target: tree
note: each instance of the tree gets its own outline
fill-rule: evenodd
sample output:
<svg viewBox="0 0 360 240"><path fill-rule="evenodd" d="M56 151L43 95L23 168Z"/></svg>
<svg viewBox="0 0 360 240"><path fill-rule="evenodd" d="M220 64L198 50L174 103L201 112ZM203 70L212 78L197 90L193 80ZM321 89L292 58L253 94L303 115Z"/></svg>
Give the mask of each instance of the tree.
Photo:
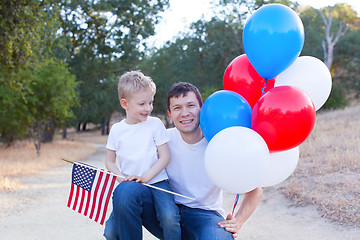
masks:
<svg viewBox="0 0 360 240"><path fill-rule="evenodd" d="M38 156L40 154L41 142L42 142L47 128L55 129L50 125L60 126L65 123L65 121L73 117L72 107L76 105L77 101L75 76L71 75L67 68L67 64L60 62L55 59L47 59L47 60L39 64L32 73L30 79L30 94L26 96L27 102L27 115L31 117L31 123L30 128Z"/></svg>
<svg viewBox="0 0 360 240"><path fill-rule="evenodd" d="M68 62L72 72L76 77L78 84L78 89L80 100L80 104L79 108L75 109L78 123L84 123L85 127L87 122L97 123L101 123L109 121L111 115L118 105L116 95L116 76L135 67L138 62L143 56L143 49L146 49L145 39L154 34L154 27L160 17L158 14L168 6L168 0L126 1L102 0L90 0L86 1L78 0L73 1L60 0L56 1L61 10L59 14L61 21L61 36L59 40L67 46L67 53L59 52L62 57ZM106 103L106 111L104 111L104 103ZM104 98L110 98L110 100Z"/></svg>
<svg viewBox="0 0 360 240"><path fill-rule="evenodd" d="M327 60L331 71L333 80L332 91L328 100L323 109L330 108L337 108L345 106L348 102L349 90L357 89L358 83L358 67L359 57L358 52L359 39L357 33L359 26L357 23L359 19L351 7L345 4L337 4L330 8L330 16L328 12L329 7L318 10L309 7L302 10L300 16L304 24L305 30L305 43L302 51L302 55L314 56L320 59L324 59L325 65ZM326 38L330 39L329 44L332 44L332 51L324 53L324 50L331 49L327 47ZM346 35L340 36L346 28ZM324 17L328 27L324 25ZM325 35L328 30L328 37ZM327 53L328 57L323 58ZM345 22L348 27L345 27Z"/></svg>
<svg viewBox="0 0 360 240"><path fill-rule="evenodd" d="M174 82L183 81L190 82L198 86L201 91L215 90L222 88L222 78L227 65L236 57L244 52L241 49L233 40L234 33L241 34L242 30L230 31L227 23L214 17L211 21L200 20L192 24L192 31L184 37L179 37L174 43L168 42L164 46L153 53L140 64L140 69L152 77L157 85L157 93L155 97L155 104L154 111L162 112L166 112L166 99L160 100L157 96L163 97Z"/></svg>
<svg viewBox="0 0 360 240"><path fill-rule="evenodd" d="M16 1L8 0L3 0L0 4L0 83L3 87L16 89L21 93L26 84L26 78L20 78L16 77L16 74L23 69L29 67L30 64L34 63L33 53L33 49L37 47L42 33L37 31L39 27L48 21L44 16L44 7L47 3L47 1L20 0Z"/></svg>
<svg viewBox="0 0 360 240"><path fill-rule="evenodd" d="M325 38L322 42L322 46L324 54L324 62L330 70L333 63L334 52L334 48L336 44L339 40L341 36L342 36L348 31L349 27L350 26L345 23L347 22L339 22L338 30L337 31L335 35L332 31L333 18L332 18L330 5L326 8L327 12L327 17L324 13L324 8L321 12L321 10L317 10L318 13L321 17L323 21L325 28Z"/></svg>
<svg viewBox="0 0 360 240"><path fill-rule="evenodd" d="M5 85L0 84L0 101L1 99L0 108L0 140L5 142L8 146L12 144L17 138L22 138L26 135L28 128L26 127L31 125L32 118L28 114L28 108L24 99L24 95L29 91L21 92L15 88L10 88ZM29 71L20 69L17 73L13 78L13 82L20 82L24 78L29 78Z"/></svg>
<svg viewBox="0 0 360 240"><path fill-rule="evenodd" d="M168 89L174 82L183 81L187 81L197 85L205 97L211 92L222 88L222 78L226 67L232 59L244 53L242 47L242 33L244 25L244 17L256 9L267 3L283 3L300 12L300 16L304 24L305 30L305 44L301 55L307 55L314 56L321 59L323 54L321 43L324 35L323 26L321 18L314 8L308 8L300 10L296 2L288 1L260 1L222 0L223 5L214 17L209 21L201 20L193 23L191 30L187 35L178 37L175 42L167 42L162 48L153 50L150 55L143 60L139 66L144 72L152 77L157 85L157 94L155 97L155 106L154 111L166 111L166 101L160 99L165 96ZM336 67L347 59L349 62L348 66L353 66L351 72L353 77L359 74L353 70L357 69L358 58L344 51L352 49L357 49L358 43L355 32L350 39L346 36L342 39L347 41L347 45L342 47L337 46L345 54L334 58ZM339 75L333 75L333 92L330 103L336 102L340 104L334 107L343 106L346 102L344 89L339 88L345 84L337 84L340 80ZM338 11L333 11L333 23L339 23L344 15ZM334 106L327 105L329 108Z"/></svg>
<svg viewBox="0 0 360 240"><path fill-rule="evenodd" d="M323 58L323 51L321 45L321 43L324 37L324 32L322 26L322 21L319 15L314 8L310 7L306 7L306 8L301 10L300 12L300 16L304 26L305 34L305 40L301 55L308 56L313 56L318 58L321 59Z"/></svg>
<svg viewBox="0 0 360 240"><path fill-rule="evenodd" d="M30 134L33 138L38 156L40 153L41 143L44 139L44 134L49 127L54 130L56 126L60 126L73 116L72 107L76 105L77 101L75 77L70 74L66 64L52 58L49 58L40 63L32 70L21 70L22 76L27 75L29 80L28 91L24 92L23 96L15 89L10 89L0 88L0 93L3 99L0 109L0 128L1 138L10 144L16 139L25 135L30 129ZM18 73L17 77L21 77Z"/></svg>
<svg viewBox="0 0 360 240"><path fill-rule="evenodd" d="M334 52L334 66L336 66L334 73L339 83L337 85L342 88L344 95L347 94L351 98L360 98L360 77L359 73L360 71L360 18L358 18L357 25L356 24L350 28L346 35L340 39Z"/></svg>
<svg viewBox="0 0 360 240"><path fill-rule="evenodd" d="M58 29L57 20L54 14L57 10L56 6L52 5L47 1L32 1L21 0L17 1L7 1L0 3L1 11L1 19L0 26L4 31L0 32L1 40L1 53L0 98L0 133L1 139L10 144L18 138L21 138L27 135L29 130L39 133L45 129L45 123L42 119L43 110L36 108L42 105L48 105L49 98L44 98L44 102L39 102L40 97L44 93L44 89L39 89L35 86L42 86L39 82L40 80L57 79L57 85L61 85L60 81L64 81L64 85L68 79L68 72L66 64L53 58L52 50L55 46L60 49L60 45L55 42L56 33ZM58 101L57 108L53 105L53 113L47 121L53 123L59 124L63 122L56 119L68 118L61 115L62 111L55 111L60 105ZM39 73L52 66L54 66L52 70L46 72L47 75L39 75ZM75 91L75 85L69 85L74 89L67 89L67 94L72 95L71 91ZM46 91L51 92L50 88L57 86L48 86ZM40 143L36 143L38 149L40 152ZM41 140L43 135L36 138ZM65 100L60 97L60 101ZM74 98L71 102L75 103Z"/></svg>

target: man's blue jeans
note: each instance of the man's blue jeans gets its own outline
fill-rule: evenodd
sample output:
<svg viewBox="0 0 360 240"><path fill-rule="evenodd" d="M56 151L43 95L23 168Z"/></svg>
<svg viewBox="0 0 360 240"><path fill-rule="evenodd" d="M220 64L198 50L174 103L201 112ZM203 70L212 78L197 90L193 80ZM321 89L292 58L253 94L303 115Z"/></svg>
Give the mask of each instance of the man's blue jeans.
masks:
<svg viewBox="0 0 360 240"><path fill-rule="evenodd" d="M113 211L105 225L104 235L107 240L142 240L142 225L151 233L156 237L160 239L164 239L162 230L158 221L155 209L151 191L148 187L133 181L128 182L123 182L117 186L113 194ZM232 234L221 228L216 224L225 219L218 213L213 211L191 208L181 205L179 205L182 229L182 240L232 240Z"/></svg>
<svg viewBox="0 0 360 240"><path fill-rule="evenodd" d="M178 205L180 210L181 221L182 231L182 239L185 240L233 240L232 233L228 232L224 229L219 227L218 223L225 220L224 219L221 214L215 211L199 209L195 208L190 208L183 205Z"/></svg>

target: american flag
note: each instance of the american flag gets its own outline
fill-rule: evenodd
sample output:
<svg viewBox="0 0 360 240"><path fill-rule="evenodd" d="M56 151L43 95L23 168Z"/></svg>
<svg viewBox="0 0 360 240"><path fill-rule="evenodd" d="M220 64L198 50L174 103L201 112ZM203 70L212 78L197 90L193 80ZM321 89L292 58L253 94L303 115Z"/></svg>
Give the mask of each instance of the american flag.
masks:
<svg viewBox="0 0 360 240"><path fill-rule="evenodd" d="M69 198L68 201L67 206L75 211L88 217L96 222L100 222L102 226L104 223L109 202L115 183L116 177L105 172L95 168L91 166L79 165L74 162L72 172L72 180Z"/></svg>

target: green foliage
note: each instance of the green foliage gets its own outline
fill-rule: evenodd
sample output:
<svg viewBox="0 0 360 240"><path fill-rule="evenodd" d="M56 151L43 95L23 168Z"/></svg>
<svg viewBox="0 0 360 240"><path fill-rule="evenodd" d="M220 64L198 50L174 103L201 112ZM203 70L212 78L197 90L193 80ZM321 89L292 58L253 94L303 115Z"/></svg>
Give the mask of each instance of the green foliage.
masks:
<svg viewBox="0 0 360 240"><path fill-rule="evenodd" d="M275 3L282 4L288 6L293 9L296 10L297 10L298 6L298 3L296 1L284 0L255 0L254 7L256 9L266 4L270 4Z"/></svg>
<svg viewBox="0 0 360 240"><path fill-rule="evenodd" d="M40 155L40 148L41 142L45 140L45 135L49 135L51 141L55 126L60 126L64 124L66 120L73 117L72 107L77 103L75 87L76 88L75 76L71 75L67 68L67 65L54 59L50 58L37 65L32 72L30 79L30 94L26 96L28 109L28 113L32 118L30 129L38 155Z"/></svg>
<svg viewBox="0 0 360 240"><path fill-rule="evenodd" d="M157 92L154 110L156 112L162 112L166 111L166 101L165 97L168 90L173 83L183 81L190 82L197 86L201 92L207 89L222 89L222 80L224 72L227 66L234 58L243 53L239 45L233 41L234 34L241 36L242 32L241 28L233 30L231 25L214 17L210 22L200 21L193 24L192 28L193 33L183 38L178 39L173 43L167 43L164 47L153 53L151 57L145 59L140 65L140 69L152 77L157 85Z"/></svg>
<svg viewBox="0 0 360 240"><path fill-rule="evenodd" d="M65 0L47 1L29 0L9 1L5 0L0 3L0 99L0 131L2 140L11 141L23 136L30 131L36 136L38 142L41 137L41 133L47 125L63 126L70 119L74 118L74 109L77 121L99 123L109 119L114 109L118 109L116 75L132 68L142 56L145 46L144 39L154 34L154 28L159 19L158 13L168 6L168 0L142 1L90 0L85 1L81 0L69 1Z"/></svg>
<svg viewBox="0 0 360 240"><path fill-rule="evenodd" d="M19 78L15 76L19 71L28 67L36 61L33 54L34 50L39 47L39 43L41 42L41 37L43 33L43 26L49 22L45 15L46 14L44 10L48 1L16 0L18 1L4 0L0 3L0 83L3 87L14 88L20 91L26 84L26 78Z"/></svg>
<svg viewBox="0 0 360 240"><path fill-rule="evenodd" d="M244 17L262 5L270 3L282 3L292 8L296 11L300 11L296 2L288 1L263 1L221 0L217 2L222 6L215 17L209 21L201 20L193 23L191 34L178 38L174 43L169 42L163 47L153 52L149 57L145 58L139 66L147 74L152 76L158 87L154 111L165 111L165 100L166 92L174 82L187 81L196 85L204 95L204 99L212 93L222 88L222 77L227 65L235 57L244 53L242 46L242 32L245 24ZM350 78L357 88L359 84L359 61L357 55L360 37L353 28L336 44L333 70L333 91L325 108L341 107L347 104L347 97ZM324 25L318 13L312 8L301 9L300 16L305 26L305 44L301 55L314 56L323 60L322 41L324 37ZM345 21L355 26L358 21L355 21L352 9L345 4L337 4L332 9L334 25Z"/></svg>
<svg viewBox="0 0 360 240"><path fill-rule="evenodd" d="M183 81L189 81L184 75L187 70L187 66L182 65L185 53L183 52L185 51L182 47L187 40L185 39L183 40L177 40L178 44L170 44L166 45L158 51L153 53L151 57L146 58L140 63L139 68L147 75L151 76L157 86L157 92L155 96L154 107L154 112L157 113L161 112L162 113L166 112L166 97L168 89L172 86L173 83ZM178 67L174 68L175 64Z"/></svg>
<svg viewBox="0 0 360 240"><path fill-rule="evenodd" d="M221 90L221 89L214 87L209 87L207 86L206 88L205 86L201 92L201 94L203 102L205 102L205 101L209 96L217 91Z"/></svg>
<svg viewBox="0 0 360 240"><path fill-rule="evenodd" d="M45 121L60 125L73 115L71 108L76 102L75 97L75 78L69 74L67 65L53 58L52 48L61 49L60 44L55 42L56 34L59 26L54 12L59 9L47 1L31 1L21 0L19 1L5 1L0 4L0 29L0 42L1 46L0 63L0 128L1 140L10 143L18 138L24 137L29 131L34 132L35 126L38 133L45 128Z"/></svg>
<svg viewBox="0 0 360 240"><path fill-rule="evenodd" d="M358 18L356 13L355 10L352 9L351 6L345 3L337 3L339 4L335 4L331 9L331 14L333 18L334 23L333 27L335 28L332 30L336 30L340 22L345 22L348 24L354 24L357 18ZM323 10L325 9L321 9L319 10Z"/></svg>
<svg viewBox="0 0 360 240"><path fill-rule="evenodd" d="M28 126L30 126L32 121L32 117L28 113L28 107L25 102L23 97L24 93L20 92L18 89L6 87L5 85L0 85L0 140L10 144L17 139L23 137L27 132ZM19 78L28 77L29 72L20 70L15 76L15 78ZM18 79L14 79L14 81L19 81Z"/></svg>
<svg viewBox="0 0 360 240"><path fill-rule="evenodd" d="M60 127L64 122L73 117L72 107L77 104L76 86L75 77L70 74L66 64L60 62L54 59L49 59L39 64L31 71L21 71L22 75L18 74L15 76L19 77L27 75L29 82L28 91L21 93L15 89L0 87L0 98L2 103L0 109L0 127L1 139L9 144L16 139L22 137L30 130L34 134L36 139L40 139L46 124L50 121Z"/></svg>
<svg viewBox="0 0 360 240"><path fill-rule="evenodd" d="M118 109L119 104L116 95L117 91L116 76L128 70L133 69L139 60L144 55L141 49L145 49L146 45L144 40L154 34L154 28L160 17L158 14L168 6L168 0L140 1L91 0L85 1L78 0L70 2L66 0L57 0L57 4L61 10L58 14L61 21L61 35L58 40L66 47L66 51L56 51L57 56L64 58L69 65L79 84L77 89L80 99L80 106L75 111L77 122L85 122L100 123L104 121L108 121L113 111Z"/></svg>
<svg viewBox="0 0 360 240"><path fill-rule="evenodd" d="M360 29L350 29L348 34L347 34L340 40L335 52L335 60L340 71L337 71L336 78L346 86L347 86L347 91L352 93L355 92L355 96L359 98L360 90L360 33Z"/></svg>
<svg viewBox="0 0 360 240"><path fill-rule="evenodd" d="M51 120L57 125L62 125L65 121L73 116L72 107L76 105L77 101L77 95L75 90L76 86L75 78L69 71L66 64L60 62L54 59L47 59L47 60L39 64L32 73L30 80L30 93L26 96L29 113L35 121L46 121Z"/></svg>
<svg viewBox="0 0 360 240"><path fill-rule="evenodd" d="M308 7L301 12L300 16L304 26L305 34L305 40L301 55L306 56L313 56L319 59L323 60L324 56L322 45L322 41L324 38L324 28L322 20L318 13L312 7Z"/></svg>
<svg viewBox="0 0 360 240"><path fill-rule="evenodd" d="M331 94L327 102L323 108L340 108L348 104L347 95L353 95L354 90L359 96L360 85L359 74L360 70L359 66L360 58L360 34L358 28L358 18L354 10L349 5L343 4L337 4L331 8L331 13L332 19L331 32L335 35L341 22L345 22L351 26L347 33L339 40L334 49L334 59L331 70L333 77L333 85ZM325 28L321 18L314 8L309 7L303 10L300 15L305 27L305 43L302 51L302 55L307 55L314 56L320 59L324 59L324 51L322 48L322 42L325 37ZM324 12L324 16L328 15L324 8L319 10Z"/></svg>
<svg viewBox="0 0 360 240"><path fill-rule="evenodd" d="M329 98L327 101L321 109L322 110L335 109L339 108L343 108L349 104L349 103L346 96L346 91L343 85L339 83L335 82L334 84L333 82L332 90L330 94Z"/></svg>
<svg viewBox="0 0 360 240"><path fill-rule="evenodd" d="M247 14L263 4L258 1L249 3L241 0L223 1L223 0L218 1L220 8L216 13L216 17L213 17L210 21L200 20L192 24L191 29L191 33L183 37L179 37L174 43L169 42L163 47L154 52L139 65L142 70L153 78L157 85L157 94L155 98L154 112L162 112L166 111L166 101L165 97L168 90L174 82L185 81L195 84L203 94L204 100L212 93L222 88L222 80L224 72L228 64L236 57L244 53L242 42L242 34ZM288 1L285 2L293 7L298 6ZM245 7L249 11L242 11Z"/></svg>
<svg viewBox="0 0 360 240"><path fill-rule="evenodd" d="M258 8L267 3L282 3L299 12L297 2L272 0L268 1L218 0L218 5L213 17L210 21L200 20L192 24L190 33L178 37L175 42L169 42L159 49L154 49L145 57L146 46L145 39L154 34L154 28L159 19L159 13L168 6L168 0L125 1L107 0L77 0L35 1L26 0L12 1L4 0L0 5L0 140L11 141L27 134L30 129L38 135L49 122L62 127L70 118L77 122L102 123L108 121L114 110L120 109L117 97L117 77L127 70L140 69L146 74L152 77L157 85L154 113L162 113L166 111L166 93L173 83L181 81L190 82L198 86L203 95L204 100L212 93L222 88L222 78L227 65L236 57L244 53L242 42L242 35L246 18ZM342 107L347 104L347 95L350 90L358 94L360 90L360 47L359 19L347 4L337 4L332 9L334 27L344 21L352 25L347 34L340 39L335 48L334 63L331 71L333 75L333 89L329 99L324 108L333 108ZM318 13L312 8L301 9L300 16L305 26L305 43L302 54L324 59L321 42L324 38L324 26Z"/></svg>

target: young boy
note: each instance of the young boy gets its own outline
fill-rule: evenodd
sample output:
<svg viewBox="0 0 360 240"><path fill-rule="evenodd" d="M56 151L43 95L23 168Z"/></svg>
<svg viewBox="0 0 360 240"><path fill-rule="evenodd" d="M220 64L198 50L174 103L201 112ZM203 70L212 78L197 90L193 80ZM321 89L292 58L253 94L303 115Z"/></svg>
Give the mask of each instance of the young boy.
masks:
<svg viewBox="0 0 360 240"><path fill-rule="evenodd" d="M167 175L164 169L168 164L170 158L167 142L169 139L166 129L160 119L149 116L153 109L153 101L156 90L156 86L152 79L139 71L131 71L124 74L119 78L118 87L118 95L121 107L126 111L126 118L118 123L114 124L111 129L106 146L107 150L105 164L108 170L114 173L125 177L117 179L120 184L127 184L127 181L135 181L141 183L147 183L171 191ZM174 201L173 195L162 191L150 188L153 196L157 216L163 231L164 239L181 239L180 220L178 209ZM116 160L118 157L119 169ZM124 226L122 222L118 224ZM117 219L121 219L120 215Z"/></svg>

